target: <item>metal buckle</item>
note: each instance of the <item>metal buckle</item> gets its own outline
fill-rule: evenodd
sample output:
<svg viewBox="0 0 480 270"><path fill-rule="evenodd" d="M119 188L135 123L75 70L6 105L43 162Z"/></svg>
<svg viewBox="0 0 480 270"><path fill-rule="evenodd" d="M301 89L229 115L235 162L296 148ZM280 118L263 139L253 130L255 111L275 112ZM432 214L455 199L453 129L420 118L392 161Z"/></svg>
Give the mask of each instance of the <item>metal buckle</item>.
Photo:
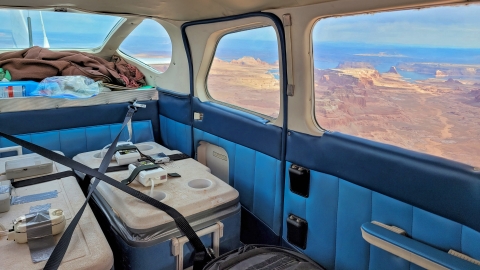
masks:
<svg viewBox="0 0 480 270"><path fill-rule="evenodd" d="M214 259L216 257L215 254L214 250L210 247L207 247L206 249L207 253L210 258L210 259Z"/></svg>
<svg viewBox="0 0 480 270"><path fill-rule="evenodd" d="M146 106L147 105L143 104L137 102L139 101L135 100L133 102L129 102L132 103L127 107L130 108L131 108L135 110L136 112L138 108L146 108Z"/></svg>

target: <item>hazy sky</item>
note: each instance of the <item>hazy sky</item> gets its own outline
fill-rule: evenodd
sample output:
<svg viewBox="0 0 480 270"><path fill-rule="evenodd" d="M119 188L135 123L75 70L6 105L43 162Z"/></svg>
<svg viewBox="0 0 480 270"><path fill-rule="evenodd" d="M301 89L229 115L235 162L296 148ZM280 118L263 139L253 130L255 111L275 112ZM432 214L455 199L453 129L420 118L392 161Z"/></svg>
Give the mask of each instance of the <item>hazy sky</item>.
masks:
<svg viewBox="0 0 480 270"><path fill-rule="evenodd" d="M471 4L461 6L428 8L417 10L412 10L384 12L368 15L361 15L322 19L315 26L313 30L313 42L356 42L374 44L409 45L431 47L460 48L480 48L480 5Z"/></svg>
<svg viewBox="0 0 480 270"><path fill-rule="evenodd" d="M92 14L70 13L64 13L45 11L41 12L43 18L45 30L51 46L55 48L63 48L71 46L75 44L83 49L82 42L87 48L99 46L103 43L105 38L121 18L120 17ZM22 11L24 24L18 10L0 10L0 19L2 23L0 26L0 48L11 48L15 46L13 42L13 32L17 33L16 41L24 44L26 39L26 45L20 45L22 47L28 47L28 33L26 27L26 23L27 17L31 17L34 45L39 45L43 44L43 35L39 11ZM164 28L158 23L150 19L146 19L135 29L127 39L127 42L133 44L147 40L151 43L154 39L156 44L170 44L170 39ZM19 33L22 33L23 39L17 37Z"/></svg>
<svg viewBox="0 0 480 270"><path fill-rule="evenodd" d="M365 15L348 16L322 19L313 27L313 42L343 42L376 44L405 45L429 47L462 48L480 48L480 4L446 7L439 7L411 10L387 12ZM88 34L90 39L97 39L100 43L120 18L112 16L53 12L42 12L46 31L53 34ZM223 39L240 40L277 41L276 33L272 27L266 27L227 35ZM157 23L151 20L145 20L136 31L132 34L138 38L145 36L155 37L162 40L162 43L169 43L169 37L165 30ZM0 45L11 46L11 15L9 10L0 10ZM30 15L34 32L41 31L38 11L30 11Z"/></svg>
<svg viewBox="0 0 480 270"><path fill-rule="evenodd" d="M228 34L222 38L230 39L234 39L237 40L241 39L254 40L258 40L277 41L277 36L276 32L273 27L270 26L264 27L247 30L234 33Z"/></svg>
<svg viewBox="0 0 480 270"><path fill-rule="evenodd" d="M102 33L109 32L112 27L116 24L120 17L103 15L72 13L53 12L49 11L43 11L42 14L45 27L47 32L62 32L85 33ZM0 30L12 30L12 12L18 12L14 10L0 10L0 19L2 23L0 26ZM30 15L32 22L32 27L34 31L41 31L41 28L38 28L40 21L39 11L22 11L25 20Z"/></svg>

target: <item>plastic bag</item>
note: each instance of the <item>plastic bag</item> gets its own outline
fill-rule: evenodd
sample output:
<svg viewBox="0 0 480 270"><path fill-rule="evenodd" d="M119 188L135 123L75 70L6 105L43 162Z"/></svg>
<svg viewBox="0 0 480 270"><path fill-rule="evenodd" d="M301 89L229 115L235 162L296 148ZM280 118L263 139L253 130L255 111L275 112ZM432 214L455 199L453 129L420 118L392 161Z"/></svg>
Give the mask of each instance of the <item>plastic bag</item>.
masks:
<svg viewBox="0 0 480 270"><path fill-rule="evenodd" d="M30 93L31 96L45 96L55 98L77 99L88 98L95 96L100 92L101 86L99 82L96 82L91 79L84 76L57 76L46 78L40 82L36 90Z"/></svg>

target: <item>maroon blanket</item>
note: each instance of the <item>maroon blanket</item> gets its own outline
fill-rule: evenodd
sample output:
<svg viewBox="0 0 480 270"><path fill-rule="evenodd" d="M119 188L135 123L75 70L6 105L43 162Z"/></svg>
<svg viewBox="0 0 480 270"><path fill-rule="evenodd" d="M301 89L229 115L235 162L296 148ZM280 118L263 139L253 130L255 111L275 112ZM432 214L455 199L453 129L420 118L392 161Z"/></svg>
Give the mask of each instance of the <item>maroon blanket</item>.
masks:
<svg viewBox="0 0 480 270"><path fill-rule="evenodd" d="M37 46L23 50L0 54L0 67L9 71L12 76L12 80L31 80L40 81L47 77L58 76L83 75L97 81L129 87L137 87L145 85L144 76L135 66L129 64L118 56L113 56L111 62L91 54L75 51L52 51Z"/></svg>

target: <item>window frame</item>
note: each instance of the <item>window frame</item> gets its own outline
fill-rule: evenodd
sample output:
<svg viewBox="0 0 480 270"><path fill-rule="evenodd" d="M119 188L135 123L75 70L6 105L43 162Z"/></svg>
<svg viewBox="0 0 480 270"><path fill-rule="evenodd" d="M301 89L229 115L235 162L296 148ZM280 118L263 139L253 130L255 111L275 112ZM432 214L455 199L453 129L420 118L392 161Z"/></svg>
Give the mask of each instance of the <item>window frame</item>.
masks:
<svg viewBox="0 0 480 270"><path fill-rule="evenodd" d="M274 24L260 24L262 25L246 26L237 28L231 31L228 31L221 34L216 41L214 49L209 63L208 70L206 74L204 88L207 99L211 102L217 103L221 105L242 111L249 113L267 120L270 122L273 122L278 119L282 112L282 91L283 91L281 82L284 78L283 79L281 71L280 73L282 56L281 51L279 33ZM277 117L271 117L267 115L254 111L232 104L215 99L211 96L208 87L208 79L218 46L223 37L227 35L245 31L259 29L265 27L272 27L276 34L277 42L277 50L278 54L279 70L279 109L278 107L279 112Z"/></svg>
<svg viewBox="0 0 480 270"><path fill-rule="evenodd" d="M116 50L117 54L119 54L122 58L127 59L144 68L152 72L157 75L160 75L166 73L170 68L174 62L173 59L174 52L174 48L171 36L166 27L164 27L162 23L159 21L153 18L147 17L145 17L140 24L137 25L125 38L120 44ZM130 34L134 31L147 19L153 20L157 23L164 29L167 34L169 38L172 49L171 55L170 57L170 61L167 68L164 72L161 72L144 62L139 59L127 54L119 49L121 45Z"/></svg>
<svg viewBox="0 0 480 270"><path fill-rule="evenodd" d="M433 8L440 7L450 7L467 6L470 4L475 4L475 2L471 3L453 3L422 5L414 5L414 6L390 8L381 10L363 11L331 15L319 16L315 18L311 28L309 32L309 42L311 50L311 58L311 67L310 71L312 80L311 79L311 84L312 98L311 103L312 107L311 114L313 123L316 127L322 134L325 132L331 132L331 130L322 127L320 123L316 120L315 105L315 77L314 73L315 69L314 62L313 31L318 22L325 19L347 17L359 15L375 15L373 14L410 10L417 10Z"/></svg>
<svg viewBox="0 0 480 270"><path fill-rule="evenodd" d="M348 17L360 15L373 15L381 13L386 13L400 11L405 11L429 9L444 7L455 7L468 6L472 4L480 6L480 3L450 3L412 6L396 8L390 8L381 10L365 11L332 15L319 16L315 18L310 29L309 34L310 55L311 65L310 71L312 80L310 81L311 85L311 92L312 96L311 103L311 110L310 110L314 126L322 133L329 132L342 132L328 129L322 127L321 123L317 120L315 111L316 107L315 79L315 58L313 38L313 33L316 26L320 21L326 19ZM365 140L371 141L377 143L386 144L390 146L397 147L402 149L436 157L439 158L445 159L451 162L460 163L471 167L475 170L480 170L477 166L459 160L430 153L415 149L408 148L391 143L388 143L355 135L344 133L344 134Z"/></svg>

